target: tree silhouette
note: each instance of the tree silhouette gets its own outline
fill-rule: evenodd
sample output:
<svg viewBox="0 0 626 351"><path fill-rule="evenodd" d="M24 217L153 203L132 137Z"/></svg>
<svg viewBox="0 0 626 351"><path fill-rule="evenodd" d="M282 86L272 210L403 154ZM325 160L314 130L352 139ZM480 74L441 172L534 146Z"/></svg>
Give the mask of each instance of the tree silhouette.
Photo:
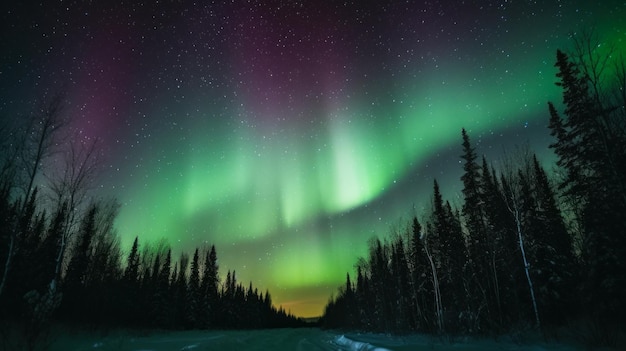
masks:
<svg viewBox="0 0 626 351"><path fill-rule="evenodd" d="M560 116L553 105L549 104L551 134L557 139L551 146L558 157L557 164L565 173L559 185L582 229L581 256L585 271L588 276L581 295L588 297L585 306L589 307L589 313L604 321L617 321L626 310L626 304L620 296L626 294L626 248L626 237L614 234L626 232L626 220L622 214L626 211L626 184L622 171L626 165L626 133L624 127L624 106L611 106L600 92L600 86L611 83L602 81L603 76L598 70L604 69L596 59L591 43L578 42L577 62L572 61L568 55L559 50L556 56L558 85L563 90L564 117Z"/></svg>

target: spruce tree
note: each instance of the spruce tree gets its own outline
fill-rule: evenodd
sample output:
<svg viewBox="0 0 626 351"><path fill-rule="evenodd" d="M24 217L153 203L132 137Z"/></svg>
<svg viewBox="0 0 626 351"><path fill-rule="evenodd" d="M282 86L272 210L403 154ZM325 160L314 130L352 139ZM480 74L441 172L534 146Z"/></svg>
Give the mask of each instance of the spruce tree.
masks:
<svg viewBox="0 0 626 351"><path fill-rule="evenodd" d="M200 298L201 294L200 290L199 261L199 252L196 247L192 260L187 293L186 316L187 324L189 328L198 328L202 327L200 324Z"/></svg>
<svg viewBox="0 0 626 351"><path fill-rule="evenodd" d="M34 288L41 292L47 290L51 281L58 281L57 271L56 269L57 265L62 264L63 259L62 242L64 240L63 236L66 230L67 217L67 204L63 203L57 210L53 219L48 228L47 234L40 247L37 255L39 258L36 263L37 267L37 276Z"/></svg>
<svg viewBox="0 0 626 351"><path fill-rule="evenodd" d="M537 276L536 283L538 290L543 293L540 297L543 320L550 323L561 323L568 317L572 317L571 312L574 307L571 293L576 287L576 277L578 269L577 260L574 256L572 238L565 225L560 210L557 205L554 193L550 185L546 174L535 156L533 156L534 187L536 206L533 216L539 221L541 227L536 233L534 238L537 255L534 270Z"/></svg>
<svg viewBox="0 0 626 351"><path fill-rule="evenodd" d="M4 304L0 308L4 308L7 315L18 315L20 306L22 306L23 297L25 293L37 287L41 281L40 260L38 253L39 247L45 235L47 228L45 212L37 215L38 188L35 188L28 202L23 206L19 200L9 204L7 197L5 205L5 217L2 224L4 225L0 230L0 234L7 234L1 237L9 240L8 246L13 245L8 251L0 250L10 257L3 257L0 262L5 263L4 272L6 287L0 294L0 303ZM20 208L24 210L19 214Z"/></svg>
<svg viewBox="0 0 626 351"><path fill-rule="evenodd" d="M219 295L218 296L219 276L216 251L213 244L210 249L206 252L201 285L202 301L202 313L203 325L206 327L210 327L216 323L216 315L218 311Z"/></svg>
<svg viewBox="0 0 626 351"><path fill-rule="evenodd" d="M138 244L138 237L135 238L127 259L127 264L126 268L124 272L124 279L130 283L134 283L138 281L139 276L139 272L140 254L138 251L139 242Z"/></svg>
<svg viewBox="0 0 626 351"><path fill-rule="evenodd" d="M70 260L64 280L64 292L65 296L62 307L71 315L80 316L79 310L85 307L85 293L88 283L88 271L92 257L91 248L92 240L95 234L95 219L97 207L93 204L89 209L80 226L76 245L73 251L73 255Z"/></svg>
<svg viewBox="0 0 626 351"><path fill-rule="evenodd" d="M393 251L392 256L392 267L395 283L395 312L396 316L395 321L395 330L401 332L406 332L415 325L411 307L411 280L405 248L404 241L401 236L398 236L392 246Z"/></svg>
<svg viewBox="0 0 626 351"><path fill-rule="evenodd" d="M499 298L499 288L497 278L497 273L493 259L495 254L492 247L493 239L487 229L485 218L483 196L480 185L481 174L479 165L477 163L477 155L466 131L462 128L462 141L463 153L461 157L464 161L463 165L464 173L461 178L463 185L464 204L462 211L468 233L468 247L470 266L467 273L471 273L471 295L474 299L470 302L472 313L472 319L482 320L482 325L497 322L501 318Z"/></svg>
<svg viewBox="0 0 626 351"><path fill-rule="evenodd" d="M188 306L188 288L187 273L189 261L189 256L185 253L181 253L177 267L177 274L173 289L174 319L176 321L175 325L186 328L190 328L192 327L188 317L190 312Z"/></svg>
<svg viewBox="0 0 626 351"><path fill-rule="evenodd" d="M171 327L171 325L173 314L173 310L171 302L172 298L172 290L170 285L171 263L171 249L167 251L164 261L159 271L154 293L154 303L153 307L155 311L155 324L162 328L166 328Z"/></svg>
<svg viewBox="0 0 626 351"><path fill-rule="evenodd" d="M422 236L422 228L416 216L412 219L411 232L411 247L410 258L412 270L412 283L413 289L412 296L416 327L417 330L432 330L433 326L433 320L431 312L433 304L432 275Z"/></svg>
<svg viewBox="0 0 626 351"><path fill-rule="evenodd" d="M520 319L519 309L521 304L519 300L519 294L520 286L526 286L526 279L523 272L523 267L520 263L520 258L518 238L515 228L515 220L507 202L513 201L511 190L506 180L498 175L495 169L489 166L485 157L482 157L481 185L485 214L486 229L492 238L491 247L492 258L496 264L499 296L503 322L510 323L517 323ZM527 296L527 289L522 293Z"/></svg>
<svg viewBox="0 0 626 351"><path fill-rule="evenodd" d="M124 291L122 302L122 311L124 311L125 317L125 322L132 325L138 323L140 313L138 308L140 297L139 266L141 259L140 257L138 237L135 237L134 241L128 256L126 267L123 274L121 286Z"/></svg>
<svg viewBox="0 0 626 351"><path fill-rule="evenodd" d="M556 60L558 83L563 92L564 116L559 116L554 106L550 104L550 129L556 141L551 145L558 157L557 163L566 174L559 186L573 210L582 229L581 257L586 277L586 283L581 294L590 314L603 321L617 322L626 311L626 304L621 296L626 295L626 264L624 258L626 254L626 237L620 234L626 232L626 219L623 215L626 210L626 182L623 176L623 170L626 165L626 134L621 126L615 129L616 125L623 125L623 115L618 108L604 106L603 97L589 91L589 76L581 72L579 65L584 63L575 63L559 49ZM594 84L604 84L595 80Z"/></svg>
<svg viewBox="0 0 626 351"><path fill-rule="evenodd" d="M466 262L466 251L465 242L459 225L455 225L455 218L449 202L444 203L439 188L438 182L435 180L433 189L433 234L439 238L439 265L440 263L439 277L441 285L440 287L444 310L451 315L458 316L464 308L466 294L463 284L464 267Z"/></svg>

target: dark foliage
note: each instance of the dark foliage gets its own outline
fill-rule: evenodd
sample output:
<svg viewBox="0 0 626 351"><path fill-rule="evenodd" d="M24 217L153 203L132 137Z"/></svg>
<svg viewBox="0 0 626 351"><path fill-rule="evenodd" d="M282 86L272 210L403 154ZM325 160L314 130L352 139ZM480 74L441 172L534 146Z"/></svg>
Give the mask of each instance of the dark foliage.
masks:
<svg viewBox="0 0 626 351"><path fill-rule="evenodd" d="M95 328L129 327L138 328L183 329L230 328L268 328L305 326L304 322L284 310L273 305L269 292L262 294L249 283L247 290L236 278L235 272L228 272L225 283L220 281L215 247L196 249L191 262L184 252L174 264L170 248L161 248L154 252L147 250L140 252L139 238L135 239L124 263L111 222L114 218L100 202L87 208L74 234L67 226L67 206L63 203L49 219L43 211L39 212L38 200L36 188L25 205L11 199L9 192L0 192L0 217L3 247L8 243L11 230L18 230L20 234L15 236L15 245L5 289L0 297L0 322L4 325L23 325L25 348L40 343L52 323L59 322ZM62 250L62 243L68 230L73 239L66 250ZM58 263L64 268L58 273L56 267ZM6 262L7 251L2 251L3 258Z"/></svg>
<svg viewBox="0 0 626 351"><path fill-rule="evenodd" d="M626 168L626 112L624 99L609 99L599 90L599 85L614 83L598 81L600 67L594 61L594 53L579 45L577 55L585 59L573 60L561 51L557 51L558 85L562 88L564 111L562 117L550 103L550 130L556 141L551 145L558 157L558 163L565 175L558 184L563 193L562 200L567 203L580 229L580 257L584 274L581 294L585 300L585 306L599 319L618 323L626 311L626 303L623 298L626 294L626 220L626 178L623 173ZM623 78L623 63L616 75L618 95L623 95L626 83ZM558 238L554 238L554 245L558 245Z"/></svg>
<svg viewBox="0 0 626 351"><path fill-rule="evenodd" d="M464 201L460 213L442 199L438 183L434 183L432 209L423 225L415 218L408 224L405 235L396 235L383 243L378 239L370 242L369 255L357 264L357 284L353 287L349 281L328 304L321 322L326 327L401 333L417 331L435 333L501 333L530 324L549 332L576 319L591 326L589 336L595 344L611 344L616 339L613 331L625 328L622 317L626 311L626 216L626 184L623 172L626 167L626 99L606 99L607 94L600 94L598 75L589 75L598 67L581 59L575 62L562 52L557 51L558 85L563 89L564 117L560 116L553 104L549 104L549 129L556 141L551 145L557 156L557 164L563 176L554 187L536 156L530 156L497 172L483 156L481 167L467 132L462 130L463 189ZM621 78L617 86L621 92L626 88L626 79ZM618 65L618 77L626 76ZM578 57L593 59L593 55L585 54Z"/></svg>

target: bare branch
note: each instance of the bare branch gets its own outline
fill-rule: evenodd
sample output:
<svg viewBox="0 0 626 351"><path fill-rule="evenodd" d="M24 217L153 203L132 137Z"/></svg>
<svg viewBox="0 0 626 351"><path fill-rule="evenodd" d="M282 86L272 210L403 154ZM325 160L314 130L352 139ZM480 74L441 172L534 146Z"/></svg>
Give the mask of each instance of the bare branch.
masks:
<svg viewBox="0 0 626 351"><path fill-rule="evenodd" d="M69 141L69 148L63 153L62 158L58 163L63 164L63 168L51 174L46 176L50 183L50 188L52 192L53 201L58 205L67 201L71 211L78 209L83 203L86 197L87 192L91 189L92 183L97 175L99 168L100 155L98 147L99 143L97 139L90 141L85 141L75 138Z"/></svg>
<svg viewBox="0 0 626 351"><path fill-rule="evenodd" d="M69 121L63 114L63 94L58 94L52 98L49 103L39 108L37 112L32 115L26 128L24 145L21 149L20 159L24 170L26 174L27 183L24 189L24 198L28 199L33 190L35 181L43 167L44 162L47 158L55 153L59 144L57 137L62 128L68 125Z"/></svg>
<svg viewBox="0 0 626 351"><path fill-rule="evenodd" d="M606 99L606 93L603 89L605 88L602 83L606 80L605 76L610 67L610 61L616 50L614 45L607 46L602 44L596 32L592 29L587 31L583 31L580 35L573 35L574 51L571 56L588 80L593 94L597 99L596 104Z"/></svg>

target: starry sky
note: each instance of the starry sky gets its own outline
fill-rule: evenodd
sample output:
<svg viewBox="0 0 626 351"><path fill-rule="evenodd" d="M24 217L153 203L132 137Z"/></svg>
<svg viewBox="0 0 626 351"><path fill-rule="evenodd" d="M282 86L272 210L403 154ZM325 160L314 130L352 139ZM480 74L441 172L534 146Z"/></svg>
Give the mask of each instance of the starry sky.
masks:
<svg viewBox="0 0 626 351"><path fill-rule="evenodd" d="M53 1L8 1L0 6L0 116L4 119L20 118L47 96L63 91L74 135L85 140L99 139L103 157L95 193L116 197L122 205L116 226L125 250L137 235L142 243L166 238L176 253L215 243L222 273L235 269L239 280L271 291L275 303L302 317L320 315L329 296L345 281L345 275L366 251L371 236L403 231L407 220L415 214L423 216L429 207L433 179L437 178L447 199L460 206L461 128L465 127L478 151L495 161L506 151L527 143L546 162L554 158L549 151L547 101L560 102L553 64L556 48L571 49L571 35L593 27L604 45L610 43L623 50L626 42L625 1L533 1L524 0L444 1Z"/></svg>

